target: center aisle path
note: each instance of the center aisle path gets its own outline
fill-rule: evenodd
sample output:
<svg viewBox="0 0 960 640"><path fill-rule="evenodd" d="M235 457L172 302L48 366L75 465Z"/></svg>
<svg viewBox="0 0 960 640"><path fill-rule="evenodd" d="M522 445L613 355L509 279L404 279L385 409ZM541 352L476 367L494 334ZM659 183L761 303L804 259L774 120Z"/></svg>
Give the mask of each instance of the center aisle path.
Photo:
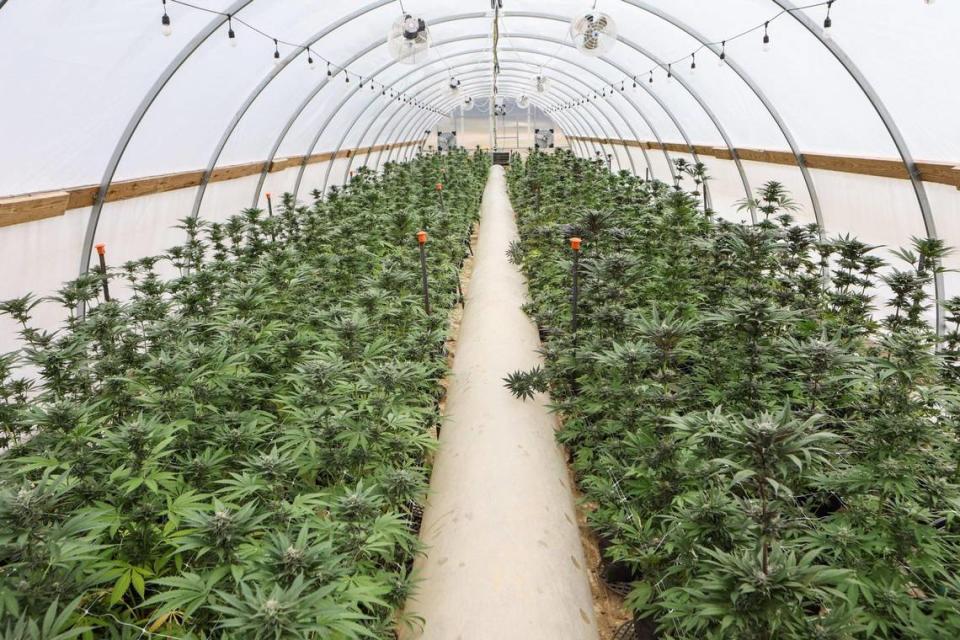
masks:
<svg viewBox="0 0 960 640"><path fill-rule="evenodd" d="M475 262L457 346L444 423L421 532L428 551L415 565L421 581L406 611L425 620L423 630L401 636L431 640L596 640L598 635L566 464L554 437L555 419L545 408L546 396L525 402L514 398L504 386L503 378L514 370L527 370L540 363L538 331L520 308L527 296L527 285L518 268L509 263L505 251L518 234L502 168L494 165L485 190Z"/></svg>

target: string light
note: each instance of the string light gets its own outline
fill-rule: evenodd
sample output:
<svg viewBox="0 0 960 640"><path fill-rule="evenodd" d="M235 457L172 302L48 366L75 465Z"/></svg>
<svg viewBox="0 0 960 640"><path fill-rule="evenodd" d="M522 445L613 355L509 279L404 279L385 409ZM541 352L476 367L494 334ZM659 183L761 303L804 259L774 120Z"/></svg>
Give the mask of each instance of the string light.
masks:
<svg viewBox="0 0 960 640"><path fill-rule="evenodd" d="M308 66L310 70L315 70L316 68L316 63L312 56L312 53L308 47L307 52L308 57L307 60Z"/></svg>
<svg viewBox="0 0 960 640"><path fill-rule="evenodd" d="M726 42L747 36L758 30L762 26L763 30L762 49L767 52L771 49L770 23L784 14L826 6L826 14L821 35L824 40L831 38L832 19L831 12L833 4L836 0L825 0L801 7L784 9L760 25L746 30L719 42L703 42L699 48L689 54L691 74L696 72L696 53L705 48L710 49L720 43L718 62L721 67L726 63ZM278 50L280 41L298 51L306 51L308 65L312 70L316 66L313 57L313 53L308 46L280 40L237 17L238 22L245 25L259 35L274 41L274 62L279 68L283 63ZM228 24L228 39L230 46L237 46L236 34L233 28L234 15L197 6L185 0L168 0L177 5L211 14L223 16ZM657 67L662 68L665 63L668 83L673 81L672 64L684 61L684 56L671 62L661 62L649 71L648 83L654 85L654 73ZM162 0L163 12L161 19L161 30L164 36L172 35L172 22L167 11L167 0ZM592 98L588 96L579 102L575 101L554 108L553 111L571 108L600 98L595 92ZM405 103L433 112L439 112L424 104L410 99L404 95ZM326 63L328 78L334 75L332 62L324 57L319 55L320 60ZM630 78L635 89L637 85L637 76L627 76L621 80L620 90L625 92L625 81ZM342 66L338 68L344 72L345 83L350 83L350 71ZM388 96L386 85L381 84L381 96ZM376 91L375 80L367 79L372 91ZM400 101L401 95L390 90L390 96ZM610 95L616 93L616 84L610 83ZM364 83L363 75L353 74L360 78L361 89ZM924 4L934 4L934 0L923 0ZM602 91L602 97L607 98L606 86ZM547 80L537 77L538 82Z"/></svg>
<svg viewBox="0 0 960 640"><path fill-rule="evenodd" d="M166 6L166 0L162 0L163 8L163 14L161 20L161 33L165 36L170 36L172 33L172 26L170 17L167 13Z"/></svg>
<svg viewBox="0 0 960 640"><path fill-rule="evenodd" d="M833 0L829 0L827 3L827 11L825 19L823 25L823 31L822 33L823 37L829 39L831 36L830 30L832 26L831 10L832 8Z"/></svg>

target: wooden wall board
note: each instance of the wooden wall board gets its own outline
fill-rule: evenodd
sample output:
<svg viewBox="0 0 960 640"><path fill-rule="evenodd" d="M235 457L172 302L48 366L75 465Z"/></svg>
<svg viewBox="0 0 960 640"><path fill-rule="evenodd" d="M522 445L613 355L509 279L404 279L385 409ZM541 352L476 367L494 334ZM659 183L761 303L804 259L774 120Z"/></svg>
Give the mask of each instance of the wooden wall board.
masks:
<svg viewBox="0 0 960 640"><path fill-rule="evenodd" d="M8 226L63 215L67 210L93 206L99 190L97 185L85 185L61 190L19 195L0 198L0 227ZM112 202L181 189L200 186L204 173L201 169L113 182L108 190L105 201ZM260 174L264 167L264 161L218 167L211 173L209 182L220 182ZM355 149L344 149L336 154L337 159L418 145L421 139L402 143L383 144ZM304 156L275 159L269 169L270 173L301 165ZM307 160L307 164L330 161L335 155L331 151L312 155Z"/></svg>

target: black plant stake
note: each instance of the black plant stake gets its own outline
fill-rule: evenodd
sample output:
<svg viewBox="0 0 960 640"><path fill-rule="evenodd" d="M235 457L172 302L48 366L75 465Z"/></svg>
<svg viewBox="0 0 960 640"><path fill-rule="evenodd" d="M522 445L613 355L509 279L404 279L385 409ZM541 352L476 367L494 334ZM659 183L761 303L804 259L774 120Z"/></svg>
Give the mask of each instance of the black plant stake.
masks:
<svg viewBox="0 0 960 640"><path fill-rule="evenodd" d="M422 277L422 287L424 302L424 306L427 316L431 314L428 285L428 278L425 247L428 237L426 232L421 230L417 234L417 238L419 246Z"/></svg>
<svg viewBox="0 0 960 640"><path fill-rule="evenodd" d="M268 207L268 215L273 218L272 196L273 195L269 192L265 193L267 201Z"/></svg>
<svg viewBox="0 0 960 640"><path fill-rule="evenodd" d="M102 281L102 287L105 301L110 303L111 299L108 284L107 268L105 258L105 244L99 243L95 246L99 257L100 268Z"/></svg>

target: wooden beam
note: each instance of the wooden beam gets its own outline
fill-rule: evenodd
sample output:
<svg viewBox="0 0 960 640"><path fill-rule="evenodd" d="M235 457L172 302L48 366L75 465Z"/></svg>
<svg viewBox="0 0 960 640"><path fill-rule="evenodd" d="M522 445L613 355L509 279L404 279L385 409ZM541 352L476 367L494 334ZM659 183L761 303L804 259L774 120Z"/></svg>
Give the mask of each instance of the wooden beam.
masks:
<svg viewBox="0 0 960 640"><path fill-rule="evenodd" d="M61 190L0 198L0 227L8 226L63 215L67 210L93 206L99 190L97 185L85 185ZM111 184L106 196L106 202L113 202L181 189L200 186L204 173L201 169L115 182ZM210 175L209 183L231 180L262 173L265 163L261 161L216 168ZM336 154L336 158L345 158L399 148L418 145L421 141L415 140L402 143L389 143L355 149L343 149ZM300 165L304 160L303 156L275 159L268 170L275 172ZM332 151L312 155L306 160L307 164L330 161L335 155Z"/></svg>
<svg viewBox="0 0 960 640"><path fill-rule="evenodd" d="M66 191L55 191L36 194L30 194L8 198L0 199L0 226L9 226L63 215L70 199L70 194Z"/></svg>
<svg viewBox="0 0 960 640"><path fill-rule="evenodd" d="M910 177L905 166L900 160L828 154L804 153L803 156L808 168L906 180ZM950 185L960 189L960 167L953 163L916 162L921 178L927 182ZM789 151L743 148L733 149L741 160L774 164L796 166L796 157ZM661 149L681 153L689 153L690 149L687 145L676 143L658 143L654 141L619 140L585 137L571 136L567 139L606 144L622 144L629 147L643 147L649 149ZM702 145L693 145L699 155L711 156L725 160L733 160L732 152L727 148Z"/></svg>

